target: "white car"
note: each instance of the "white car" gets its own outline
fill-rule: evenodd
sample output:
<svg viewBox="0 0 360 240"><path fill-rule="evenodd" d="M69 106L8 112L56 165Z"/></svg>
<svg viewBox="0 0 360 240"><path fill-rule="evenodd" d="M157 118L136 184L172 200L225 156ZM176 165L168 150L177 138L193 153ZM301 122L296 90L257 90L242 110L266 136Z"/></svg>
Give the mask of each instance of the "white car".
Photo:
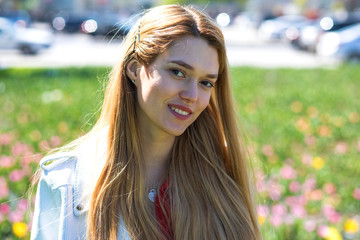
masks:
<svg viewBox="0 0 360 240"><path fill-rule="evenodd" d="M323 34L320 38L318 44L316 48L318 55L328 57L334 57L338 58L342 60L355 61L360 61L360 48L359 44L360 34L360 23L354 24L336 31Z"/></svg>
<svg viewBox="0 0 360 240"><path fill-rule="evenodd" d="M0 17L0 49L16 49L20 50L24 54L37 54L41 49L45 49L50 47L54 41L54 37L52 33L48 31L37 29L30 28L18 27L8 19Z"/></svg>

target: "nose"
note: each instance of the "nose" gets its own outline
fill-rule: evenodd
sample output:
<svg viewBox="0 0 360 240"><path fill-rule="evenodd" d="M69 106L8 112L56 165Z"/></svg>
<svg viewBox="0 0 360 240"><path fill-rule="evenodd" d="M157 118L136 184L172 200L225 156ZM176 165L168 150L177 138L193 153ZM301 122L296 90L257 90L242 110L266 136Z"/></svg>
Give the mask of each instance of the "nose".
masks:
<svg viewBox="0 0 360 240"><path fill-rule="evenodd" d="M193 80L187 82L184 87L180 93L180 97L184 100L188 102L194 102L197 100L198 96L197 81Z"/></svg>

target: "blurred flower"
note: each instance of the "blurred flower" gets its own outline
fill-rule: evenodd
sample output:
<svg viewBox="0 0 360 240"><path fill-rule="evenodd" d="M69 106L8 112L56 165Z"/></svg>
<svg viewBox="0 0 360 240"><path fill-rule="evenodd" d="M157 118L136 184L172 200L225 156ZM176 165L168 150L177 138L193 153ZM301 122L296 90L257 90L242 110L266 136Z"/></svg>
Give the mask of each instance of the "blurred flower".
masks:
<svg viewBox="0 0 360 240"><path fill-rule="evenodd" d="M300 205L301 206L305 206L307 204L307 200L305 196L304 195L301 195L297 196L290 196L286 197L285 202L287 205L291 207L292 206Z"/></svg>
<svg viewBox="0 0 360 240"><path fill-rule="evenodd" d="M30 134L30 138L32 141L36 141L36 142L41 140L42 136L41 132L38 130L37 129L33 130Z"/></svg>
<svg viewBox="0 0 360 240"><path fill-rule="evenodd" d="M9 189L8 188L6 179L4 177L0 177L0 199L5 198L7 197L9 193Z"/></svg>
<svg viewBox="0 0 360 240"><path fill-rule="evenodd" d="M359 223L355 220L353 219L349 219L345 222L344 227L346 233L353 234L359 231Z"/></svg>
<svg viewBox="0 0 360 240"><path fill-rule="evenodd" d="M348 117L350 122L354 124L358 123L360 120L360 114L356 112L351 112Z"/></svg>
<svg viewBox="0 0 360 240"><path fill-rule="evenodd" d="M297 173L294 168L288 165L285 165L280 171L280 173L282 177L282 178L287 179L293 179L297 177Z"/></svg>
<svg viewBox="0 0 360 240"><path fill-rule="evenodd" d="M292 225L294 222L294 216L290 214L287 214L284 219L284 223L287 225Z"/></svg>
<svg viewBox="0 0 360 240"><path fill-rule="evenodd" d="M344 117L340 116L336 117L333 119L333 124L337 127L343 127L346 123L346 119Z"/></svg>
<svg viewBox="0 0 360 240"><path fill-rule="evenodd" d="M304 227L307 232L312 232L316 229L316 225L315 221L311 220L306 220L304 223Z"/></svg>
<svg viewBox="0 0 360 240"><path fill-rule="evenodd" d="M328 126L322 125L318 127L317 130L318 135L324 137L328 137L330 136L332 132L330 128Z"/></svg>
<svg viewBox="0 0 360 240"><path fill-rule="evenodd" d="M307 165L311 165L312 163L313 158L310 154L306 153L305 152L302 156L302 163Z"/></svg>
<svg viewBox="0 0 360 240"><path fill-rule="evenodd" d="M310 118L314 118L317 117L319 112L317 108L313 106L311 106L307 109L307 113Z"/></svg>
<svg viewBox="0 0 360 240"><path fill-rule="evenodd" d="M281 216L277 215L273 215L270 217L270 221L272 225L276 227L281 225L283 222L283 218Z"/></svg>
<svg viewBox="0 0 360 240"><path fill-rule="evenodd" d="M345 142L340 142L336 144L335 149L335 153L340 154L345 154L348 150L348 144Z"/></svg>
<svg viewBox="0 0 360 240"><path fill-rule="evenodd" d="M309 197L311 200L318 201L322 200L323 196L323 194L322 190L318 189L317 189L315 190L314 190L309 193Z"/></svg>
<svg viewBox="0 0 360 240"><path fill-rule="evenodd" d="M8 156L2 155L4 156L0 156L0 167L7 168L12 167L15 163L15 161L13 157L9 156Z"/></svg>
<svg viewBox="0 0 360 240"><path fill-rule="evenodd" d="M313 168L318 169L319 169L323 168L325 163L323 159L320 157L317 157L313 158L312 164Z"/></svg>
<svg viewBox="0 0 360 240"><path fill-rule="evenodd" d="M61 140L60 137L56 136L52 136L50 139L50 143L51 147L56 147L60 145L61 144Z"/></svg>
<svg viewBox="0 0 360 240"><path fill-rule="evenodd" d="M291 109L294 113L298 113L302 111L303 107L303 104L302 103L298 101L294 101L291 105L290 109L291 107Z"/></svg>
<svg viewBox="0 0 360 240"><path fill-rule="evenodd" d="M257 219L258 217L258 221L260 226L265 222L266 218L267 217L261 216L263 215L258 214Z"/></svg>
<svg viewBox="0 0 360 240"><path fill-rule="evenodd" d="M325 192L325 193L330 195L336 192L336 187L333 183L329 182L327 183L325 183L323 187L323 188Z"/></svg>
<svg viewBox="0 0 360 240"><path fill-rule="evenodd" d="M0 204L0 213L5 214L5 215L9 213L10 212L10 208L9 204L5 203L1 203L3 204Z"/></svg>
<svg viewBox="0 0 360 240"><path fill-rule="evenodd" d="M269 157L274 155L274 150L272 146L270 145L264 145L262 149L262 153L266 156Z"/></svg>
<svg viewBox="0 0 360 240"><path fill-rule="evenodd" d="M278 204L276 204L272 206L272 213L273 215L284 216L287 214L287 209L285 205L280 203Z"/></svg>
<svg viewBox="0 0 360 240"><path fill-rule="evenodd" d="M292 213L295 217L303 219L304 218L307 216L307 213L304 207L300 205L292 205L290 208L291 215Z"/></svg>
<svg viewBox="0 0 360 240"><path fill-rule="evenodd" d="M318 228L317 233L318 231L318 235L322 238L326 238L327 234L328 236L329 231L329 227L325 225L320 225Z"/></svg>
<svg viewBox="0 0 360 240"><path fill-rule="evenodd" d="M299 191L301 187L300 183L297 181L294 181L290 182L289 186L289 190L293 193L295 193Z"/></svg>
<svg viewBox="0 0 360 240"><path fill-rule="evenodd" d="M332 223L336 223L340 221L341 215L335 210L333 206L329 205L324 205L322 209L322 214Z"/></svg>
<svg viewBox="0 0 360 240"><path fill-rule="evenodd" d="M68 132L69 130L68 124L66 122L62 121L63 122L60 122L57 126L58 131L63 134L64 133Z"/></svg>
<svg viewBox="0 0 360 240"><path fill-rule="evenodd" d="M308 146L312 146L316 144L316 138L314 136L310 135L308 136L306 136L304 142L305 140L305 142Z"/></svg>
<svg viewBox="0 0 360 240"><path fill-rule="evenodd" d="M27 225L25 223L21 222L15 222L12 226L13 233L18 237L21 238L25 236L26 236L27 232Z"/></svg>
<svg viewBox="0 0 360 240"><path fill-rule="evenodd" d="M9 176L9 180L13 182L17 182L21 180L22 180L25 175L23 170L18 170L18 169L16 170L12 170L14 171L10 172Z"/></svg>
<svg viewBox="0 0 360 240"><path fill-rule="evenodd" d="M6 134L0 134L0 145L7 145L12 141L14 137L13 135L9 133L4 133Z"/></svg>
<svg viewBox="0 0 360 240"><path fill-rule="evenodd" d="M328 113L324 113L320 115L320 121L325 124L329 123L331 119L330 115Z"/></svg>
<svg viewBox="0 0 360 240"><path fill-rule="evenodd" d="M333 227L329 227L327 233L325 237L326 240L342 240L342 237L337 229Z"/></svg>
<svg viewBox="0 0 360 240"><path fill-rule="evenodd" d="M8 214L8 220L13 223L18 222L19 222L23 221L24 217L24 212L16 210L17 211L13 211Z"/></svg>
<svg viewBox="0 0 360 240"><path fill-rule="evenodd" d="M49 151L50 149L50 145L48 141L47 140L43 140L39 142L38 146L41 151Z"/></svg>
<svg viewBox="0 0 360 240"><path fill-rule="evenodd" d="M275 201L275 200L279 200L281 198L282 190L282 185L274 183L272 185L271 183L268 190L269 196L270 198Z"/></svg>
<svg viewBox="0 0 360 240"><path fill-rule="evenodd" d="M308 132L308 130L310 126L310 124L308 120L304 118L299 118L295 125L296 129L299 131L304 132Z"/></svg>
<svg viewBox="0 0 360 240"><path fill-rule="evenodd" d="M21 199L18 201L17 208L18 210L24 212L28 209L29 205L28 201L25 199Z"/></svg>
<svg viewBox="0 0 360 240"><path fill-rule="evenodd" d="M306 179L302 187L303 189L302 188L303 192L305 192L306 193L311 191L315 189L316 187L316 179L314 178L309 178L307 179Z"/></svg>
<svg viewBox="0 0 360 240"><path fill-rule="evenodd" d="M258 205L257 207L257 211L258 215L265 217L269 215L269 207L265 205Z"/></svg>
<svg viewBox="0 0 360 240"><path fill-rule="evenodd" d="M355 199L360 200L360 188L355 188L353 192L353 196Z"/></svg>

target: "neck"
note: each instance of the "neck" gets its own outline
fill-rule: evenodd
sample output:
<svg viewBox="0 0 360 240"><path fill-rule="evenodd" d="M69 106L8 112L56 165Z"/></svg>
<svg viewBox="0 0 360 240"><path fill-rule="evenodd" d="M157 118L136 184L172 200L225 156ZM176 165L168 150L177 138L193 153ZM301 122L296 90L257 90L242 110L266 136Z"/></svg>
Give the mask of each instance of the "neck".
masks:
<svg viewBox="0 0 360 240"><path fill-rule="evenodd" d="M150 186L153 186L160 183L164 175L167 171L168 163L169 156L173 145L175 140L175 136L168 134L157 135L142 131L141 137L142 139L142 146L144 159L145 163L145 167L147 172L147 180Z"/></svg>

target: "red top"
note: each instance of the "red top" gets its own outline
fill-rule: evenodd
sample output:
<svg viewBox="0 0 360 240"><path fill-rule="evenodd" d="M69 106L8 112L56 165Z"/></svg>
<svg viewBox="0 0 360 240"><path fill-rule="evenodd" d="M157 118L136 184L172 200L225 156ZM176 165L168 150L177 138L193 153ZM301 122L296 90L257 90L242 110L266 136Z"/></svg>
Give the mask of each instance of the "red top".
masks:
<svg viewBox="0 0 360 240"><path fill-rule="evenodd" d="M167 179L162 185L157 196L156 195L155 203L156 217L161 226L161 229L164 234L167 238L165 239L169 240L173 239L173 233L171 223L170 201L168 191L169 183ZM164 211L162 209L160 204L160 200L161 201Z"/></svg>

